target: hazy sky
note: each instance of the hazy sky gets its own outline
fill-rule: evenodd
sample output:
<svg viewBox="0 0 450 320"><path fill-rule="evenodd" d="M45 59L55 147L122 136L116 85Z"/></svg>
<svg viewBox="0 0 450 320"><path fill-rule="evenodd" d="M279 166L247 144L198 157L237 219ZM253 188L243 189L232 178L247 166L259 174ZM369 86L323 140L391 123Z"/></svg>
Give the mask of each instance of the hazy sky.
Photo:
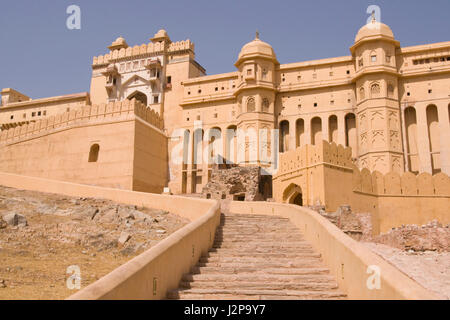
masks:
<svg viewBox="0 0 450 320"><path fill-rule="evenodd" d="M107 46L121 34L130 46L145 43L161 28L165 28L173 41L191 39L195 44L197 61L211 74L235 71L234 63L242 45L254 38L256 28L260 31L260 38L272 45L281 64L285 63L347 55L357 32L367 19L366 9L371 3L381 7L381 20L392 28L396 38L404 46L446 41L450 41L450 0L421 1L413 0L387 0L383 1L349 0L336 1L314 0L279 1L253 0L201 0L181 1L131 0L127 1L79 0L15 0L2 3L0 21L0 88L12 87L34 98L89 91L92 57L109 52ZM74 4L81 8L81 30L70 30L66 28L67 7Z"/></svg>

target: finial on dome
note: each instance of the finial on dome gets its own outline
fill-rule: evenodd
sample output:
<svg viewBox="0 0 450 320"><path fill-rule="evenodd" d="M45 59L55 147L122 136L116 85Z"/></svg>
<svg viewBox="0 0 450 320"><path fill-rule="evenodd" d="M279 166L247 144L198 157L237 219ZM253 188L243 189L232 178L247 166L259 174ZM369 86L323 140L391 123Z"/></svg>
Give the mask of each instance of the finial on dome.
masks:
<svg viewBox="0 0 450 320"><path fill-rule="evenodd" d="M259 32L257 29L255 35L255 41L256 39L259 40Z"/></svg>
<svg viewBox="0 0 450 320"><path fill-rule="evenodd" d="M372 13L372 23L375 23L376 21L375 14L375 10L373 10Z"/></svg>

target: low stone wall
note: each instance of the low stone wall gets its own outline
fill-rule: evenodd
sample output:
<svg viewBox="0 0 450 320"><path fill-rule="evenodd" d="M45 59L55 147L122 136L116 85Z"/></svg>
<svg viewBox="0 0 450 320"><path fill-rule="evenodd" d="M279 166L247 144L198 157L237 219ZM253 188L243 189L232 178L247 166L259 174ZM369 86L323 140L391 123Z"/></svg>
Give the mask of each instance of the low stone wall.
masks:
<svg viewBox="0 0 450 320"><path fill-rule="evenodd" d="M218 201L162 195L99 187L18 175L6 173L0 173L0 185L21 189L83 197L93 197L113 200L117 202L161 209L177 214L192 221L191 223L171 235L156 245L70 297L69 299L164 299L167 291L177 288L183 274L188 273L197 262L202 254L207 252L213 243L216 229L220 222L220 207Z"/></svg>
<svg viewBox="0 0 450 320"><path fill-rule="evenodd" d="M233 202L229 202L229 211L233 213L250 213L283 216L288 218L301 230L305 237L322 256L325 263L338 282L341 289L347 294L350 299L440 299L439 297L424 288L364 246L345 234L328 220L312 210L294 205L263 202ZM374 272L367 272L376 268L380 271L380 289L369 289L367 284Z"/></svg>

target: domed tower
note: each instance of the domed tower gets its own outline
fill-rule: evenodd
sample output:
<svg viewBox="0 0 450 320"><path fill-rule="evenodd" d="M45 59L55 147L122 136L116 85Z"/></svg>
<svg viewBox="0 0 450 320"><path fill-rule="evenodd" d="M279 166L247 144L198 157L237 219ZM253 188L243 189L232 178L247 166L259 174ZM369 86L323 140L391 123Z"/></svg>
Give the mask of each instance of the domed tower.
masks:
<svg viewBox="0 0 450 320"><path fill-rule="evenodd" d="M400 46L399 42L395 40L394 35L390 27L377 21L373 15L371 22L361 28L356 36L354 45L350 49L355 62L356 73L354 78L357 102L356 106L357 112L358 144L358 163L360 168L366 168L386 173L392 171L401 173L404 169L400 123L400 111L398 87L398 71L396 63L396 51Z"/></svg>
<svg viewBox="0 0 450 320"><path fill-rule="evenodd" d="M279 64L273 49L269 44L260 40L258 31L254 40L244 45L239 54L238 59L235 64L238 70L239 77L235 94L238 106L237 118L238 122L238 131L248 135L242 141L243 145L241 146L245 151L237 162L241 165L259 165L263 166L270 165L272 156L272 141L271 137L274 127L274 109L276 93L275 76L275 72L276 68Z"/></svg>

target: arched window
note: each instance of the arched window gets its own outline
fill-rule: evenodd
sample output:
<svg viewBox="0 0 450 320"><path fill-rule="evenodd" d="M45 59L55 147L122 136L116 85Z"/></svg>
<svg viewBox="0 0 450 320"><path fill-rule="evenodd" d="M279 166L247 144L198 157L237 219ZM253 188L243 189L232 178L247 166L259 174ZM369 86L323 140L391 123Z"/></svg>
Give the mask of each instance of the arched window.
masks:
<svg viewBox="0 0 450 320"><path fill-rule="evenodd" d="M406 135L406 147L408 164L410 172L418 173L420 165L418 156L417 133L417 124L416 111L413 107L409 107L404 110L405 127Z"/></svg>
<svg viewBox="0 0 450 320"><path fill-rule="evenodd" d="M371 85L371 93L372 97L376 97L379 96L380 92L380 85L377 83L375 83Z"/></svg>
<svg viewBox="0 0 450 320"><path fill-rule="evenodd" d="M247 100L247 112L254 112L255 110L255 101L254 97L249 97Z"/></svg>
<svg viewBox="0 0 450 320"><path fill-rule="evenodd" d="M270 104L269 100L266 98L264 98L262 102L262 111L265 112L269 112L269 108Z"/></svg>
<svg viewBox="0 0 450 320"><path fill-rule="evenodd" d="M99 145L97 144L93 144L90 149L89 155L88 162L97 162L99 153Z"/></svg>
<svg viewBox="0 0 450 320"><path fill-rule="evenodd" d="M438 113L436 105L429 105L426 109L428 132L429 146L431 155L432 173L435 174L441 172L440 155L440 141L439 122Z"/></svg>
<svg viewBox="0 0 450 320"><path fill-rule="evenodd" d="M284 152L288 151L289 139L289 123L287 120L283 120L279 125L280 134L279 139L280 137L280 152Z"/></svg>
<svg viewBox="0 0 450 320"><path fill-rule="evenodd" d="M320 143L323 138L322 135L322 121L320 117L314 117L311 121L311 144L315 145L316 144Z"/></svg>
<svg viewBox="0 0 450 320"><path fill-rule="evenodd" d="M359 92L360 100L364 100L365 98L365 92L364 87L361 87L359 90Z"/></svg>
<svg viewBox="0 0 450 320"><path fill-rule="evenodd" d="M387 87L387 93L388 97L393 97L394 95L394 85L391 83L389 83Z"/></svg>
<svg viewBox="0 0 450 320"><path fill-rule="evenodd" d="M371 63L373 63L377 62L377 55L375 51L372 51L370 55L370 59Z"/></svg>
<svg viewBox="0 0 450 320"><path fill-rule="evenodd" d="M338 120L336 115L331 115L328 120L328 124L329 132L328 141L337 143L338 139Z"/></svg>

